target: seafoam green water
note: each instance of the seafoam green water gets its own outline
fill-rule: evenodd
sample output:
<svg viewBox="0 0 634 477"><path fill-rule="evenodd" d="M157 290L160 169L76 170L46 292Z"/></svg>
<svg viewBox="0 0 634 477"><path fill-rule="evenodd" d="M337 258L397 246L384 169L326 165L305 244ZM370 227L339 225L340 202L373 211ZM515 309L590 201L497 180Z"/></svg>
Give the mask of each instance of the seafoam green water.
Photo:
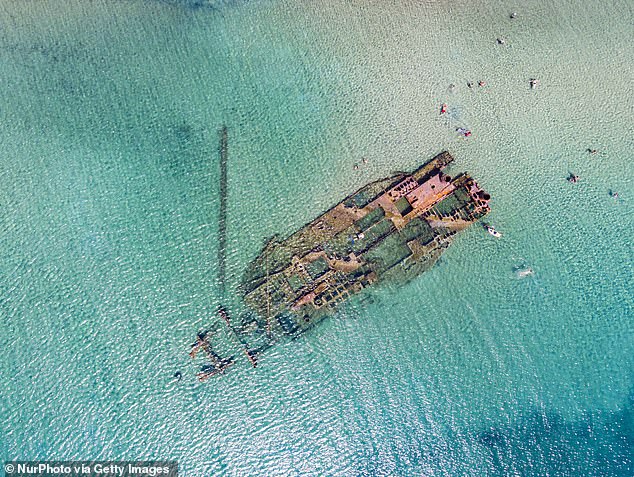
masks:
<svg viewBox="0 0 634 477"><path fill-rule="evenodd" d="M622 476L634 474L633 204L634 8L629 1L479 2L192 2L4 1L0 7L1 108L0 235L1 457L8 459L86 459L167 458L179 460L183 475L482 476ZM497 241L476 225L459 237L434 269L404 287L379 286L364 300L352 300L318 330L269 352L254 371L243 362L224 378L199 385L187 353L193 336L212 319L220 300L239 306L236 294L222 299L217 282L218 131L223 123L229 128L229 286L234 291L244 268L271 234L288 234L367 181L413 168L445 148L457 158L453 171L467 170L494 196L489 220L504 236ZM519 280L513 268L532 267L536 275ZM458 126L474 131L468 140L455 134ZM564 179L571 171L582 177L575 186ZM448 103L449 115L439 115L440 103ZM539 88L529 89L530 78L540 79Z"/></svg>

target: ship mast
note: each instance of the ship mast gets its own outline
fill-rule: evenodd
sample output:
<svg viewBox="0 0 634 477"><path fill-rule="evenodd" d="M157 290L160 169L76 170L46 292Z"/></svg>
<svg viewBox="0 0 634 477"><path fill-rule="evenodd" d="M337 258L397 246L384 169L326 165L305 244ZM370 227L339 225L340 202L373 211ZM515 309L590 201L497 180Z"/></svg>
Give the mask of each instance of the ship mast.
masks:
<svg viewBox="0 0 634 477"><path fill-rule="evenodd" d="M221 297L224 299L226 284L226 257L227 235L227 215L228 177L228 130L226 125L223 125L221 132L220 149L220 198L218 224L218 277Z"/></svg>
<svg viewBox="0 0 634 477"><path fill-rule="evenodd" d="M270 303L269 280L269 272L268 253L268 249L265 256L266 278L266 286L267 308L267 315L266 319L267 331L267 335L270 340L271 334L270 309Z"/></svg>
<svg viewBox="0 0 634 477"><path fill-rule="evenodd" d="M227 207L228 185L228 130L226 124L221 128L220 147L220 197L218 227L218 276L221 298L224 301L226 294L226 258L227 236ZM225 322L230 331L229 335L237 341L238 347L242 349L253 367L256 367L256 360L249 352L247 344L242 341L235 329L231 324L229 313L222 305L218 310L218 312Z"/></svg>

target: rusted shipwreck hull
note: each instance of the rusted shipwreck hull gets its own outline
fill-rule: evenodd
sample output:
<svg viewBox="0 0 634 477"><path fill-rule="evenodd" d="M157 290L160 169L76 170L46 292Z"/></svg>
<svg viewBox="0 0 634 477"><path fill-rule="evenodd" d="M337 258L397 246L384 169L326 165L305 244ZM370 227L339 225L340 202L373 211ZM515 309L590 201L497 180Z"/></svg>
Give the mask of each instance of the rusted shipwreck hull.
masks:
<svg viewBox="0 0 634 477"><path fill-rule="evenodd" d="M430 268L449 245L454 235L488 213L490 196L466 173L451 177L444 173L444 168L454 160L448 152L443 152L410 174L401 173L366 185L284 240L270 242L248 268L242 283L245 303L255 314L236 330L245 337L263 333L270 339L280 335L298 335L322 320L340 303L371 285L382 280L407 281Z"/></svg>
<svg viewBox="0 0 634 477"><path fill-rule="evenodd" d="M216 333L203 332L192 346L192 358L202 349L210 361L197 376L201 380L224 373L238 355L244 354L245 360L255 367L260 354L283 338L297 337L332 313L339 304L373 284L383 281L408 281L427 270L435 263L457 233L488 213L490 196L466 173L451 177L443 171L454 160L449 153L443 152L410 174L401 173L366 185L284 240L272 240L248 267L240 287L247 310L234 318L224 306L218 309L219 322L214 329L225 328L232 346L227 357L223 358L216 351L212 338Z"/></svg>

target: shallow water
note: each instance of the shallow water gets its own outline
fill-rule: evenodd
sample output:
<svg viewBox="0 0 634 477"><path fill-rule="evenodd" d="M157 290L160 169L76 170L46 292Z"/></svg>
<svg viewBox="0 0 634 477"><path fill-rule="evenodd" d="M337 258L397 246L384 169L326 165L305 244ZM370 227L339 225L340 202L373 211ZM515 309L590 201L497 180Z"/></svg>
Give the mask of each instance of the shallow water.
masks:
<svg viewBox="0 0 634 477"><path fill-rule="evenodd" d="M479 2L458 5L444 2L173 2L5 2L0 9L0 56L4 97L0 120L3 149L0 171L0 314L2 458L82 459L169 458L178 460L185 475L591 475L632 475L634 374L632 235L634 231L632 168L634 102L632 98L634 13L631 1ZM243 270L270 235L287 235L360 185L398 170L410 170L445 148L457 158L453 171L467 170L494 196L489 220L504 236L496 240L477 225L461 235L434 269L404 287L386 285L373 290L365 300L352 300L332 319L299 340L274 348L254 371L243 363L222 379L198 385L186 351L197 330L208 323L221 299L216 281L218 132L223 123L229 127L229 303L238 304L235 288ZM536 273L518 281L513 269L529 265ZM457 136L458 126L474 131L468 140ZM564 179L572 171L582 178L574 186ZM171 378L178 369L185 376L178 384ZM448 103L448 115L439 115L440 103ZM529 87L531 77L541 80L536 90Z"/></svg>

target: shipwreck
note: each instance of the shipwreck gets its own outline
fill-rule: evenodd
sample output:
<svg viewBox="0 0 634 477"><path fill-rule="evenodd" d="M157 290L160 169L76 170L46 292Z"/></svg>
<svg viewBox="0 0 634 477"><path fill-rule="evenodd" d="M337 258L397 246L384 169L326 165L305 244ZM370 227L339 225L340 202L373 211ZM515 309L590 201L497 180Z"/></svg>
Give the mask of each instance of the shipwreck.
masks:
<svg viewBox="0 0 634 477"><path fill-rule="evenodd" d="M255 367L259 356L279 340L298 337L333 313L339 304L383 281L409 281L432 267L457 234L488 213L490 197L467 173L450 176L444 170L455 159L447 152L443 152L411 173L401 173L367 184L285 239L272 239L247 268L239 288L247 311L233 318L223 306L217 311L233 341L241 349L249 363ZM193 346L204 350L211 360L197 376L202 380L223 372L234 360L235 356L221 357L211 351L204 332ZM226 131L224 131L222 153L226 154Z"/></svg>

